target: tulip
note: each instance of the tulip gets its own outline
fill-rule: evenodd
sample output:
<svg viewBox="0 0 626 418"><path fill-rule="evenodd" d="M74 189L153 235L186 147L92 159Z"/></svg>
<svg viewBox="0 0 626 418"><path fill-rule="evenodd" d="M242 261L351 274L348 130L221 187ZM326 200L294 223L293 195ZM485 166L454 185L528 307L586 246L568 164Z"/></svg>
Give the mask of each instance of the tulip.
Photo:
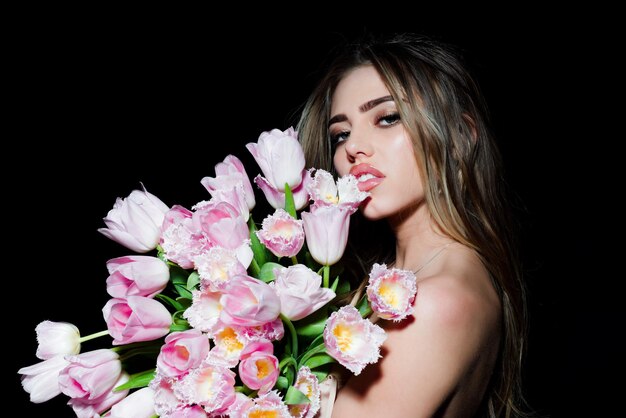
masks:
<svg viewBox="0 0 626 418"><path fill-rule="evenodd" d="M217 416L224 413L227 409L235 400L235 373L223 365L208 364L195 369L174 384L174 394L186 404L200 404L207 412Z"/></svg>
<svg viewBox="0 0 626 418"><path fill-rule="evenodd" d="M272 185L281 192L285 192L285 184L288 184L292 190L301 184L302 178L301 174L305 164L305 157L301 146L297 138L297 134L294 129L290 127L283 132L277 129L262 133L259 137L257 143L250 143L245 146L253 156L267 180Z"/></svg>
<svg viewBox="0 0 626 418"><path fill-rule="evenodd" d="M259 175L254 178L255 184L260 188L269 204L275 209L281 208L285 208L285 195L284 191L280 191L263 177ZM310 196L307 190L306 185L310 179L310 174L308 170L302 170L302 180L301 184L292 190L295 209L299 210L303 208L308 204Z"/></svg>
<svg viewBox="0 0 626 418"><path fill-rule="evenodd" d="M241 274L246 274L246 267L238 260L236 252L225 248L216 246L195 257L194 261L195 267L201 280L201 284L203 288L208 288L213 291L217 291L225 288L228 284L231 277Z"/></svg>
<svg viewBox="0 0 626 418"><path fill-rule="evenodd" d="M413 312L413 304L417 291L415 275L412 271L397 269L387 269L386 264L373 264L369 277L369 281L366 293L371 305L372 309L381 318L389 320L400 321Z"/></svg>
<svg viewBox="0 0 626 418"><path fill-rule="evenodd" d="M160 243L167 259L177 264L184 269L189 269L194 268L193 259L211 246L207 243L200 230L197 230L192 221L193 212L179 205L175 205L166 213L162 228L162 234Z"/></svg>
<svg viewBox="0 0 626 418"><path fill-rule="evenodd" d="M262 229L256 233L261 243L265 245L273 254L279 257L292 257L298 254L302 247L305 239L302 221L295 219L280 207L274 214L267 217L263 220Z"/></svg>
<svg viewBox="0 0 626 418"><path fill-rule="evenodd" d="M100 349L72 356L66 356L66 359L69 363L61 372L59 376L59 384L62 392L72 398L80 398L85 401L93 403L97 399L105 395L112 390L122 371L121 363L117 354L111 350L105 349Z"/></svg>
<svg viewBox="0 0 626 418"><path fill-rule="evenodd" d="M321 397L321 389L317 378L307 366L302 366L298 371L294 387L307 396L309 403L303 404L293 404L288 406L292 416L304 418L313 418L320 409Z"/></svg>
<svg viewBox="0 0 626 418"><path fill-rule="evenodd" d="M387 337L384 330L367 319L363 319L357 309L350 305L346 305L331 314L327 322L323 335L327 353L348 369L355 375L359 375L366 365L376 363L380 357L380 347Z"/></svg>
<svg viewBox="0 0 626 418"><path fill-rule="evenodd" d="M34 403L41 403L49 400L61 393L61 389L59 386L59 373L70 363L60 355L27 367L19 368L18 373L22 375L21 382L24 389L30 396L30 401Z"/></svg>
<svg viewBox="0 0 626 418"><path fill-rule="evenodd" d="M35 329L37 337L38 345L36 356L41 359L46 360L61 355L72 355L80 353L80 334L78 328L72 324L64 322L43 321L37 325Z"/></svg>
<svg viewBox="0 0 626 418"><path fill-rule="evenodd" d="M143 253L155 249L159 241L164 215L169 209L160 199L146 191L133 190L126 199L118 198L113 208L108 213L104 220L107 227L98 229L102 234L136 252Z"/></svg>
<svg viewBox="0 0 626 418"><path fill-rule="evenodd" d="M233 250L237 248L249 240L249 231L246 223L237 209L228 203L224 202L207 202L200 205L196 205L196 210L193 215L192 220L195 229L202 232L209 240L212 244Z"/></svg>
<svg viewBox="0 0 626 418"><path fill-rule="evenodd" d="M268 392L275 384L279 375L278 360L273 354L273 347L272 343L266 340L251 342L241 353L239 367L239 376L244 384L251 389L257 390L260 395Z"/></svg>
<svg viewBox="0 0 626 418"><path fill-rule="evenodd" d="M164 376L157 371L154 378L149 382L149 387L154 390L154 396L153 394L155 413L160 416L169 416L175 410L183 405L182 401L174 394L173 384L178 381Z"/></svg>
<svg viewBox="0 0 626 418"><path fill-rule="evenodd" d="M159 302L153 299L139 296L130 296L126 299L114 298L108 301L102 310L110 334L114 339L113 344L117 345L135 342L155 340L169 333L172 322L172 318L167 308Z"/></svg>
<svg viewBox="0 0 626 418"><path fill-rule="evenodd" d="M338 205L347 209L351 214L355 212L359 206L370 194L358 189L358 182L355 176L349 174L340 178L335 182L332 174L319 168L306 187L315 205L317 206Z"/></svg>
<svg viewBox="0 0 626 418"><path fill-rule="evenodd" d="M68 404L73 408L74 412L78 418L99 418L100 414L110 409L114 405L125 399L128 393L128 390L117 391L111 390L94 400L90 400L86 398L73 398L69 400ZM126 373L122 373L113 385L113 389L129 381L129 375Z"/></svg>
<svg viewBox="0 0 626 418"><path fill-rule="evenodd" d="M215 167L216 176L215 180L222 178L227 178L231 177L241 182L244 191L245 199L249 210L253 209L256 203L253 189L246 171L241 161L235 155L228 155L223 162L218 163ZM211 192L211 188L219 188L212 180L210 177L206 177L200 182L206 187L209 192Z"/></svg>
<svg viewBox="0 0 626 418"><path fill-rule="evenodd" d="M183 317L188 320L189 324L194 328L203 332L212 333L219 320L220 313L222 309L219 301L222 294L219 292L213 292L208 288L201 291L196 290L192 291L192 304L183 313Z"/></svg>
<svg viewBox="0 0 626 418"><path fill-rule="evenodd" d="M268 417L285 418L292 418L287 406L283 401L280 395L277 391L274 390L247 401L240 397L234 409L230 411L230 418Z"/></svg>
<svg viewBox="0 0 626 418"><path fill-rule="evenodd" d="M220 317L221 321L228 325L241 326L259 326L276 319L280 313L280 300L274 289L267 284L254 278L244 275L232 277L230 285L220 299L220 303L223 308Z"/></svg>
<svg viewBox="0 0 626 418"><path fill-rule="evenodd" d="M139 296L152 297L162 291L166 286L169 280L169 269L166 263L156 257L142 256L126 256L112 259L107 262L107 268L110 275L107 280L107 291L113 298L124 298L128 296Z"/></svg>
<svg viewBox="0 0 626 418"><path fill-rule="evenodd" d="M174 411L167 415L167 418L206 418L208 415L202 407L198 405L186 405L178 408L174 410Z"/></svg>
<svg viewBox="0 0 626 418"><path fill-rule="evenodd" d="M207 336L198 330L193 329L181 332L174 332L168 335L165 339L165 343L161 348L160 353L157 358L157 367L160 373L169 377L176 377L185 373L191 369L199 366L206 357L209 351L209 341Z"/></svg>
<svg viewBox="0 0 626 418"><path fill-rule="evenodd" d="M154 409L154 390L148 387L145 387L132 393L111 408L110 415L107 415L107 418L152 418L156 413Z"/></svg>
<svg viewBox="0 0 626 418"><path fill-rule="evenodd" d="M307 246L314 260L323 265L329 266L336 263L342 256L346 248L348 235L350 214L347 209L337 206L322 206L320 207L312 207L310 212L304 212L301 214L305 232Z"/></svg>
<svg viewBox="0 0 626 418"><path fill-rule="evenodd" d="M300 264L296 264L287 268L280 268L275 280L272 284L276 291L280 299L281 313L290 320L295 321L303 318L316 311L335 297L335 292L327 288L321 288L322 277L304 265Z"/></svg>

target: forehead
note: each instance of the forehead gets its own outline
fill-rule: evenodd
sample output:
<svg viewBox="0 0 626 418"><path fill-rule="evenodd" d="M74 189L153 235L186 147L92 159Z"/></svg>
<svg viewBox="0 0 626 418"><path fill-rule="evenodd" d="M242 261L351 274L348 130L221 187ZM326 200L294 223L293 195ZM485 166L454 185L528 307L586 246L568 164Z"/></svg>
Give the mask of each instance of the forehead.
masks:
<svg viewBox="0 0 626 418"><path fill-rule="evenodd" d="M356 68L347 73L344 77L338 84L332 96L331 109L331 115L358 110L358 107L371 100L390 95L390 93L379 74L373 66L369 65Z"/></svg>

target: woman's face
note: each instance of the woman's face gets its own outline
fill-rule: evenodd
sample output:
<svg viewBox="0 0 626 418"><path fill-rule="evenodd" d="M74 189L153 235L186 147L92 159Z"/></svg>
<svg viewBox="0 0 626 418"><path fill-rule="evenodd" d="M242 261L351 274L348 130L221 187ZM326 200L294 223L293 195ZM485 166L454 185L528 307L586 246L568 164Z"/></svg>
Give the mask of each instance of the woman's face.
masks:
<svg viewBox="0 0 626 418"><path fill-rule="evenodd" d="M351 71L340 81L332 97L331 114L329 129L331 140L335 144L334 165L339 175L354 174L359 181L359 189L371 192L371 197L364 202L361 208L366 217L373 220L390 217L413 207L423 199L423 189L411 141L402 123L394 101L378 73L372 66L362 66Z"/></svg>

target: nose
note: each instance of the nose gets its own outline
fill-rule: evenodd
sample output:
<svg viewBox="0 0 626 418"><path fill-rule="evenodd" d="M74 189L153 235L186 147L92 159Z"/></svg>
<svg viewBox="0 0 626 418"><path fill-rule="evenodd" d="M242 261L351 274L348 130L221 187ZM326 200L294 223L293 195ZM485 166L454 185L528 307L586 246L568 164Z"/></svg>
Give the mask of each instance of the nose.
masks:
<svg viewBox="0 0 626 418"><path fill-rule="evenodd" d="M371 143L363 132L357 132L353 129L348 140L347 139L345 149L347 157L350 161L354 161L360 158L366 157L370 157L373 152L373 148Z"/></svg>

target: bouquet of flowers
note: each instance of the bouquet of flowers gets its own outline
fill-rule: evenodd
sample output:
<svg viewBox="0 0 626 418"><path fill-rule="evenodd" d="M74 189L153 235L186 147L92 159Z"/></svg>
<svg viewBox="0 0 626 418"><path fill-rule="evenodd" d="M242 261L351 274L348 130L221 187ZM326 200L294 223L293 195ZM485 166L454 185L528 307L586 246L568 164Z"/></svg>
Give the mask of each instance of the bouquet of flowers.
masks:
<svg viewBox="0 0 626 418"><path fill-rule="evenodd" d="M40 363L20 369L23 386L35 403L43 402L63 393L78 417L294 417L314 417L320 409L321 386L336 363L357 375L369 364L377 362L386 336L383 329L371 321L371 316L398 322L411 313L416 290L414 273L374 264L364 295L355 294L348 280L342 278L339 265L346 246L350 217L369 194L358 189L359 179L351 175L336 180L325 170L306 169L304 156L294 129L263 131L257 142L246 145L262 171L254 180L275 212L256 224L250 214L256 203L253 187L241 161L231 154L215 166L215 176L200 180L212 197L188 209L179 205L169 207L147 190L133 190L127 198L119 198L104 220L106 227L98 231L135 253L108 260L107 292L112 297L101 310L108 330L81 338L78 329L70 323L45 321L36 326ZM112 336L112 347L81 353L81 342L101 336Z"/></svg>

